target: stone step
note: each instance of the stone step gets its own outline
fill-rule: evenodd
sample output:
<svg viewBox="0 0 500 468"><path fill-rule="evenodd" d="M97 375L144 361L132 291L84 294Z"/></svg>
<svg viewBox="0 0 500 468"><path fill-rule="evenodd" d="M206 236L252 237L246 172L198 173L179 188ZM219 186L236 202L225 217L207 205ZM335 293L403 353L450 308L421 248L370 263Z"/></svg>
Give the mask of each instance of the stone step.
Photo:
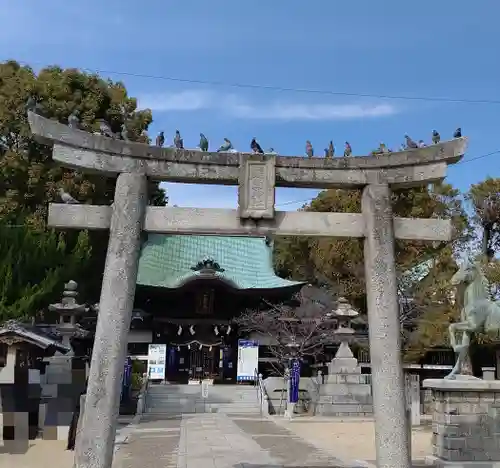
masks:
<svg viewBox="0 0 500 468"><path fill-rule="evenodd" d="M147 395L147 399L151 401L178 401L183 400L187 401L200 400L206 399L207 400L221 401L234 402L250 402L259 400L256 395L251 395L244 397L232 395L211 395L209 394L207 398L203 398L200 394L196 395Z"/></svg>
<svg viewBox="0 0 500 468"><path fill-rule="evenodd" d="M194 395L190 396L186 395L172 395L168 396L148 395L147 398L152 401L177 401L182 400L191 401L199 399L202 399L201 395ZM235 402L243 402L247 401L249 402L258 401L258 399L255 395L246 397L231 396L221 395L210 395L209 393L208 400L222 401Z"/></svg>
<svg viewBox="0 0 500 468"><path fill-rule="evenodd" d="M368 404L339 404L323 403L319 402L316 407L317 413L322 415L329 416L333 416L352 415L359 414L364 415L373 413L373 406Z"/></svg>
<svg viewBox="0 0 500 468"><path fill-rule="evenodd" d="M183 394L188 395L197 394L201 393L201 388L197 387L194 391L180 391L177 389L163 389L159 390L155 389L149 389L147 393L153 394L157 394L161 395L166 394ZM256 390L250 391L225 390L223 391L217 389L213 387L209 387L209 393L229 395L255 395L258 393Z"/></svg>
<svg viewBox="0 0 500 468"><path fill-rule="evenodd" d="M183 414L206 413L240 414L248 414L255 415L260 414L260 408L251 408L219 407L207 406L203 407L195 406L196 407L176 408L172 408L157 410L149 410L145 413L151 416L158 415L170 415Z"/></svg>
<svg viewBox="0 0 500 468"><path fill-rule="evenodd" d="M197 388L196 391L189 391L165 390L161 390L161 391L153 389L148 389L148 394L155 395L195 395L201 393L201 388ZM254 396L258 393L256 390L250 391L222 391L209 387L209 394L226 395L237 395L246 396L250 395Z"/></svg>
<svg viewBox="0 0 500 468"><path fill-rule="evenodd" d="M209 412L241 413L251 413L253 414L260 413L260 405L223 404L198 402L195 404L164 404L156 406L146 406L146 412L150 414L173 414L186 413Z"/></svg>
<svg viewBox="0 0 500 468"><path fill-rule="evenodd" d="M188 408L193 408L197 407L201 408L205 407L222 408L232 408L233 412L237 413L239 409L252 410L257 410L261 407L257 405L226 405L206 403L207 404L199 403L200 404L186 405L165 405L154 407L147 406L148 412L167 410L176 410Z"/></svg>
<svg viewBox="0 0 500 468"><path fill-rule="evenodd" d="M337 395L333 395L329 396L325 395L319 397L318 402L324 404L373 404L373 399L371 395L361 396Z"/></svg>
<svg viewBox="0 0 500 468"><path fill-rule="evenodd" d="M256 401L259 399L257 395L223 395L219 394L209 393L207 398L211 399L229 401ZM177 394L171 395L166 395L150 394L148 393L147 397L152 400L166 400L177 401L181 399L193 400L202 398L201 392L193 395L182 395Z"/></svg>
<svg viewBox="0 0 500 468"><path fill-rule="evenodd" d="M185 407L210 405L213 406L226 406L239 407L254 408L260 407L260 405L252 404L235 404L229 403L199 402L191 402L193 403L181 404L175 403L152 405L147 405L148 408L156 409L165 408Z"/></svg>
<svg viewBox="0 0 500 468"><path fill-rule="evenodd" d="M261 409L256 388L252 387L232 386L209 386L209 393L208 398L203 399L201 395L201 386L197 385L153 385L149 387L146 399L147 413L156 415L204 413L211 413L215 412L228 413L237 413L260 414Z"/></svg>
<svg viewBox="0 0 500 468"><path fill-rule="evenodd" d="M187 399L191 400L195 399L202 398L201 393L202 392L194 394L154 394L148 393L147 397L153 400L169 400L176 401L180 399ZM256 394L246 395L236 395L224 394L210 393L209 391L208 399L224 400L229 401L254 401L258 400L258 396Z"/></svg>
<svg viewBox="0 0 500 468"><path fill-rule="evenodd" d="M199 399L201 400L175 401L152 401L146 400L147 407L154 407L156 408L166 406L186 406L200 404L227 405L240 406L247 406L251 407L260 405L260 403L255 401L243 402L238 402L215 400L206 399L208 400Z"/></svg>

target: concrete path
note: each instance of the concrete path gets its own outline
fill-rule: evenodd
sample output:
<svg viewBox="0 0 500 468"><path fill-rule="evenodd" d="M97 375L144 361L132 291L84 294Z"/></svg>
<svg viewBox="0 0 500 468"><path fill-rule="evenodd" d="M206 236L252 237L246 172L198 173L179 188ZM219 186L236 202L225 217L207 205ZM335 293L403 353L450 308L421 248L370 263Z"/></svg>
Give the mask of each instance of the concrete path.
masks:
<svg viewBox="0 0 500 468"><path fill-rule="evenodd" d="M280 427L286 428L300 438L319 448L334 454L341 459L355 458L366 464L368 468L376 468L375 431L373 418L333 418L317 416L313 417L303 416L289 420L282 417L270 417ZM432 453L432 426L430 421L426 421L420 426L414 427L412 433L412 448L413 468L419 468L425 466L425 458Z"/></svg>
<svg viewBox="0 0 500 468"><path fill-rule="evenodd" d="M37 439L25 444L20 444L25 448L17 453L12 453L8 452L2 447L0 447L0 468L73 468L74 452L66 450L67 442L62 440L51 440ZM128 425L132 422L132 417L120 417L118 422L117 435L116 440L119 441L123 436L124 431L128 429Z"/></svg>
<svg viewBox="0 0 500 468"><path fill-rule="evenodd" d="M147 414L139 423L127 426L124 420L118 433L113 468L272 468L285 467L318 468L361 467L374 468L373 434L368 430L371 423L339 423L330 421L299 419L289 422L281 418L272 419L246 414L199 414L155 419ZM37 440L32 442L27 452L14 455L0 452L0 468L72 468L74 452L66 451L64 441ZM364 460L356 463L355 458ZM417 463L413 467L424 466Z"/></svg>
<svg viewBox="0 0 500 468"><path fill-rule="evenodd" d="M332 455L313 446L285 428L278 426L268 419L240 414L216 414L185 415L175 418L156 420L149 418L142 421L116 454L113 468L201 468L276 468L280 467L325 468L338 468L364 466L357 464L346 464Z"/></svg>

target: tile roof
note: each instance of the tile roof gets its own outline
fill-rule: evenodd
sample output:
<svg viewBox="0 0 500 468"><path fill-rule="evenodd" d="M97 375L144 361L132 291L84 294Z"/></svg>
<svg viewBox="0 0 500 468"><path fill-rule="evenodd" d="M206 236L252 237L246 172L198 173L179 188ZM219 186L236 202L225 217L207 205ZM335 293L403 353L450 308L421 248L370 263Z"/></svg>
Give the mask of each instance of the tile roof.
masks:
<svg viewBox="0 0 500 468"><path fill-rule="evenodd" d="M200 271L193 270L199 263L209 259L217 263L221 270L214 275L238 289L247 290L251 289L262 290L289 288L296 288L303 283L280 278L274 273L272 257L272 246L262 237L215 236L191 235L170 235L150 234L142 249L140 257L137 283L138 285L168 288L178 288L201 275Z"/></svg>

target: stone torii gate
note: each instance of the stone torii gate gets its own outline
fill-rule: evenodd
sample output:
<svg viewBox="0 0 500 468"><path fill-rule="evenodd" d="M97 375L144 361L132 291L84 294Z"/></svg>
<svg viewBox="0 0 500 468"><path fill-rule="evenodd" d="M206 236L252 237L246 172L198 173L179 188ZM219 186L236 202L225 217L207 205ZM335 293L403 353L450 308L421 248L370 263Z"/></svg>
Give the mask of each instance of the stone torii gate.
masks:
<svg viewBox="0 0 500 468"><path fill-rule="evenodd" d="M410 459L403 377L394 249L395 239L446 241L451 239L451 222L443 219L412 219L393 217L391 205L391 188L419 186L442 180L446 176L447 165L459 161L466 150L466 138L461 138L423 148L376 156L328 159L237 153L218 153L155 147L143 144L116 140L74 129L30 112L28 116L32 132L39 141L53 145L53 159L66 167L117 177L114 204L109 206L50 204L48 226L67 229L110 229L110 234L82 428L77 441L74 468L111 468L122 372L134 298L142 231L171 234L254 235L296 235L365 238L364 248L377 453L377 466L387 468L410 468ZM239 186L239 210L162 207L147 206L147 178L163 181ZM362 213L275 212L275 189L285 187L362 189Z"/></svg>

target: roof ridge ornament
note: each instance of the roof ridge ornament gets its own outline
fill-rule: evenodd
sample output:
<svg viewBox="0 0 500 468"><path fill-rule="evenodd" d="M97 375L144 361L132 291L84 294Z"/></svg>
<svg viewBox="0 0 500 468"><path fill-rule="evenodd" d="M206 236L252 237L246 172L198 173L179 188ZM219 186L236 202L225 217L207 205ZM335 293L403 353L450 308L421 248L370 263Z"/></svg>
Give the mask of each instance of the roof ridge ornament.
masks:
<svg viewBox="0 0 500 468"><path fill-rule="evenodd" d="M206 257L197 263L195 266L191 267L191 270L197 271L201 274L210 274L212 275L216 273L222 273L226 270L220 266L214 259L210 257Z"/></svg>

